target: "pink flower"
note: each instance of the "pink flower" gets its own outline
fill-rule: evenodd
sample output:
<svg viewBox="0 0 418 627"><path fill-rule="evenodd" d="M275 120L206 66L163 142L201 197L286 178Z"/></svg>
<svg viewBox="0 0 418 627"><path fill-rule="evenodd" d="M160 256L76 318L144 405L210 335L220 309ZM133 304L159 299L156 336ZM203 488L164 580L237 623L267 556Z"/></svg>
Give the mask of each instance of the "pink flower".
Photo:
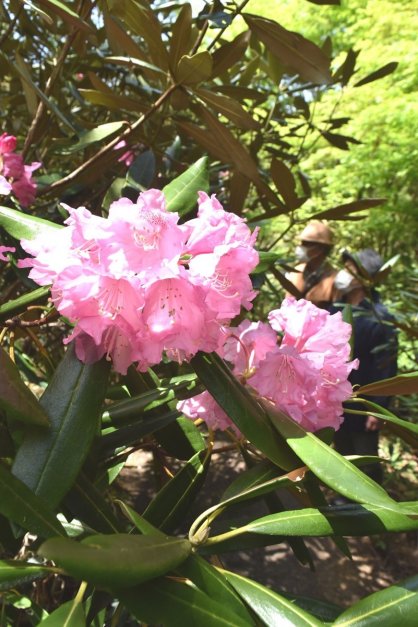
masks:
<svg viewBox="0 0 418 627"><path fill-rule="evenodd" d="M67 341L74 340L78 357L89 363L105 355L111 359L119 372L125 373L130 363L136 362L139 369L144 370L166 358L179 361L188 360L199 350L212 351L218 349L222 336L222 325L229 322L243 307L249 308L255 294L248 274L258 262L258 255L252 246L254 237L242 220L225 212L217 202L216 209L219 220L228 226L217 233L215 249L191 257L186 246L188 234L198 228L180 227L178 214L167 212L164 194L158 190L150 190L139 195L136 203L124 197L111 205L107 219L96 216L83 206L75 209L67 207L69 214L65 227L57 230L52 238L50 233L42 234L33 240L22 240L22 247L34 257L19 262L20 267L31 267L29 276L40 285L52 284L52 298L57 309L76 326Z"/></svg>
<svg viewBox="0 0 418 627"><path fill-rule="evenodd" d="M237 427L206 390L200 394L188 399L181 401L177 404L177 409L191 419L195 420L200 419L204 420L213 430L219 429L224 430L231 428L240 436L240 433Z"/></svg>
<svg viewBox="0 0 418 627"><path fill-rule="evenodd" d="M16 249L13 247L9 247L0 245L0 260L6 262L10 261L9 260L5 255L6 252L15 252Z"/></svg>
<svg viewBox="0 0 418 627"><path fill-rule="evenodd" d="M128 167L131 165L135 157L134 151L130 150L126 150L128 151L123 152L119 158L118 157L118 162L122 162L123 163ZM114 148L114 150L119 150L126 147L127 145L126 140L122 140L116 144Z"/></svg>
<svg viewBox="0 0 418 627"><path fill-rule="evenodd" d="M342 421L342 403L350 397L352 390L348 377L352 369L357 367L357 361L348 361L350 352L349 341L351 327L343 321L339 313L332 315L307 301L288 298L284 301L280 309L269 312L270 332L263 323L243 323L236 329L229 329L225 343L218 352L232 364L235 375L244 378L257 394L269 400L310 432L325 427L338 428ZM182 407L185 414L194 406L190 403ZM282 333L279 345L273 329ZM212 420L214 413L212 407L207 419ZM207 397L201 397L200 404L204 402ZM201 407L200 416L204 413Z"/></svg>
<svg viewBox="0 0 418 627"><path fill-rule="evenodd" d="M242 375L246 372L248 377L259 365L266 357L267 353L273 351L277 346L277 335L268 324L261 322L251 322L245 319L237 328L230 327L224 331L227 338L224 344L217 352L227 361L233 364L233 372L238 376Z"/></svg>
<svg viewBox="0 0 418 627"><path fill-rule="evenodd" d="M36 185L32 180L32 175L33 171L40 167L40 163L34 162L30 165L25 165L21 155L14 152L16 147L16 137L3 133L0 137L0 194L8 195L12 191L22 206L26 207L34 201L36 190Z"/></svg>
<svg viewBox="0 0 418 627"><path fill-rule="evenodd" d="M258 254L253 248L241 246L236 243L231 245L217 246L212 253L196 255L189 262L189 268L192 279L196 284L201 285L206 289L206 303L216 314L216 318L222 321L233 318L239 313L241 306L249 310L252 306L251 302L256 295L248 274L256 267L259 258Z"/></svg>
<svg viewBox="0 0 418 627"><path fill-rule="evenodd" d="M32 179L32 173L41 166L41 162L34 162L30 165L24 165L20 178L12 182L12 189L18 200L23 207L26 207L34 202L36 194L36 185Z"/></svg>
<svg viewBox="0 0 418 627"><path fill-rule="evenodd" d="M258 228L252 233L243 219L230 212L226 212L213 194L210 198L205 192L199 192L198 209L198 217L187 222L183 225L188 233L188 239L186 247L187 254L196 255L204 253L211 253L216 246L236 242L253 247L258 232Z"/></svg>

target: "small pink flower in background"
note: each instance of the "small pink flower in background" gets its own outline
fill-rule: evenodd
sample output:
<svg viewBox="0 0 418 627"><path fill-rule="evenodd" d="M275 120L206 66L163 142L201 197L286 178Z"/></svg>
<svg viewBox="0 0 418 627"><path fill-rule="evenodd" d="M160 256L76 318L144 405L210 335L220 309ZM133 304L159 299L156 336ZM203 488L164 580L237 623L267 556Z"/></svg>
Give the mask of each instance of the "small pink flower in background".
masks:
<svg viewBox="0 0 418 627"><path fill-rule="evenodd" d="M255 237L241 218L225 211L215 198L200 194L201 216L182 225L178 224L179 214L167 212L164 193L153 189L139 195L135 203L124 197L110 205L108 218L95 216L86 208L67 208L69 215L65 228L57 230L53 237L48 233L31 240L21 240L22 247L34 257L20 261L20 267L31 267L30 277L40 285L52 284L52 297L57 309L74 324L74 329L67 341L75 340L77 356L83 361L91 363L105 355L112 360L116 371L124 373L132 362L142 371L160 362L163 356L178 361L188 360L199 350L212 351L217 349L223 338L223 325L228 324L243 306L249 308L255 295L249 275L258 263L258 254L254 249ZM199 229L205 233L204 246L194 248L190 243L191 236L199 241ZM208 227L208 214L213 215L212 226Z"/></svg>
<svg viewBox="0 0 418 627"><path fill-rule="evenodd" d="M118 158L118 162L122 162L123 163L128 167L133 163L135 156L134 152L132 150L128 150L121 154L122 155ZM126 140L122 140L116 144L114 148L114 150L119 150L126 147L127 145Z"/></svg>
<svg viewBox="0 0 418 627"><path fill-rule="evenodd" d="M332 315L307 301L288 298L283 301L281 308L269 313L270 326L260 322L256 323L243 322L239 327L225 330L225 339L218 353L232 364L234 375L247 381L256 394L269 400L279 409L287 414L309 431L316 431L324 427L332 427L338 429L342 421L342 403L350 397L352 390L348 377L352 369L358 366L357 360L349 362L350 349L349 342L352 327L343 321L340 312ZM220 428L213 407L214 399L210 400L210 411L205 415L203 404L208 397L199 395L199 415L213 428ZM194 403L191 399L177 407L192 419L196 413ZM275 330L281 334L278 339ZM231 427L233 422L228 419Z"/></svg>
<svg viewBox="0 0 418 627"><path fill-rule="evenodd" d="M10 252L15 252L16 249L13 247L9 247L0 245L0 260L6 262L7 262L9 261L8 257L5 256L5 253Z"/></svg>
<svg viewBox="0 0 418 627"><path fill-rule="evenodd" d="M25 165L21 155L14 152L16 147L16 137L3 133L0 137L0 194L7 195L13 192L21 205L25 208L34 201L36 193L36 185L32 179L32 173L41 166L41 163L34 162L30 165Z"/></svg>

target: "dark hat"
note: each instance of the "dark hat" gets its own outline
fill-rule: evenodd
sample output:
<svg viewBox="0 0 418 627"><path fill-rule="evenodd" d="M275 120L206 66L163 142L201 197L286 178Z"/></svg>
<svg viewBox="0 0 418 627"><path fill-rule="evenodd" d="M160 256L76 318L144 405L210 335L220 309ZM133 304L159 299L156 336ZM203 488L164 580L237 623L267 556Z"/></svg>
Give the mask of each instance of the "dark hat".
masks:
<svg viewBox="0 0 418 627"><path fill-rule="evenodd" d="M359 274L368 278L373 278L379 271L383 265L383 260L381 256L371 248L366 248L368 249L361 250L355 253L350 253L347 251L342 252L342 261L351 261L355 264L359 271Z"/></svg>

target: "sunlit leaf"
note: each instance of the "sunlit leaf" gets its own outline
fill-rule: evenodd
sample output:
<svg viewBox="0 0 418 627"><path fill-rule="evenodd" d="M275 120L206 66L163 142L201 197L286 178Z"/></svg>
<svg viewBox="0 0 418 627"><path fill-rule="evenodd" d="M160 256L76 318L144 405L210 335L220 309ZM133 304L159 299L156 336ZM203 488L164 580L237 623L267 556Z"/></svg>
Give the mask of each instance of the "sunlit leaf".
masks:
<svg viewBox="0 0 418 627"><path fill-rule="evenodd" d="M404 395L407 394L414 394L418 392L418 372L413 372L415 373L402 374L395 377L374 382L360 387L355 390L356 395L388 395L388 396L396 394Z"/></svg>
<svg viewBox="0 0 418 627"><path fill-rule="evenodd" d="M10 235L17 239L34 239L39 235L50 231L52 238L57 229L62 228L62 227L47 220L30 215L24 213L8 207L0 206L0 226L4 228Z"/></svg>
<svg viewBox="0 0 418 627"><path fill-rule="evenodd" d="M198 191L209 192L209 182L208 161L207 157L202 157L188 168L188 169L165 186L162 190L165 196L167 209L170 211L177 212L181 215L185 215L197 205L198 195Z"/></svg>

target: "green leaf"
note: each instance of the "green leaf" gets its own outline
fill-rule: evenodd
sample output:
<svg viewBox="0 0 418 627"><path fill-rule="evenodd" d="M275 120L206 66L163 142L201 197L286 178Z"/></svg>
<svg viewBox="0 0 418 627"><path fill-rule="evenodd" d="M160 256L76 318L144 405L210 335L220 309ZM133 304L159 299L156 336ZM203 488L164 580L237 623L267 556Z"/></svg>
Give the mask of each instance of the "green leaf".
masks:
<svg viewBox="0 0 418 627"><path fill-rule="evenodd" d="M9 519L18 524L24 529L45 538L57 535L65 535L65 531L61 525L45 500L37 496L23 483L12 474L4 465L0 463L0 512Z"/></svg>
<svg viewBox="0 0 418 627"><path fill-rule="evenodd" d="M188 581L169 579L162 579L157 581L148 583L133 589L118 591L118 597L122 603L138 620L148 623L166 625L172 627L184 627L188 625L197 625L201 627L246 627L255 623L242 620L238 623L236 615L232 609L212 599Z"/></svg>
<svg viewBox="0 0 418 627"><path fill-rule="evenodd" d="M301 205L304 199L298 199L296 192L296 182L291 171L285 163L277 159L273 159L271 165L271 174L273 181L286 204L290 209L296 209Z"/></svg>
<svg viewBox="0 0 418 627"><path fill-rule="evenodd" d="M100 412L105 395L110 365L104 360L91 365L82 364L75 356L73 345L67 351L47 389L41 398L40 403L49 417L51 426L46 433L34 429L28 430L24 440L18 451L13 466L13 473L31 488L33 492L47 499L52 507L56 507L72 485L87 455L93 438L98 431Z"/></svg>
<svg viewBox="0 0 418 627"><path fill-rule="evenodd" d="M250 38L250 31L247 31L237 36L233 41L223 43L213 54L213 65L212 78L223 74L239 61L242 59L247 48Z"/></svg>
<svg viewBox="0 0 418 627"><path fill-rule="evenodd" d="M156 440L168 454L180 460L189 460L194 454L206 449L206 444L204 438L199 428L190 419L180 415L176 420L172 422L155 432L154 436Z"/></svg>
<svg viewBox="0 0 418 627"><path fill-rule="evenodd" d="M330 60L323 51L310 41L298 34L287 30L275 21L244 13L244 18L251 30L273 55L288 69L299 74L305 80L320 84L326 84L331 82L330 65Z"/></svg>
<svg viewBox="0 0 418 627"><path fill-rule="evenodd" d="M398 62L390 62L377 70L371 73L359 81L355 83L354 87L358 87L382 78L390 74L395 71L398 65Z"/></svg>
<svg viewBox="0 0 418 627"><path fill-rule="evenodd" d="M312 433L306 431L297 423L282 412L265 404L266 409L276 429L286 440L289 445L317 477L327 485L353 501L372 504L396 510L397 504L390 497L383 488L359 470L345 458L327 445Z"/></svg>
<svg viewBox="0 0 418 627"><path fill-rule="evenodd" d="M207 51L202 51L191 56L187 55L183 55L180 59L175 72L175 75L177 82L186 85L198 83L206 80L212 75L212 55Z"/></svg>
<svg viewBox="0 0 418 627"><path fill-rule="evenodd" d="M248 605L265 624L269 626L278 625L285 627L290 627L294 626L301 627L315 627L323 624L323 623L284 597L256 582L231 572L230 571L220 570L229 582L236 590Z"/></svg>
<svg viewBox="0 0 418 627"><path fill-rule="evenodd" d="M167 207L168 211L178 212L181 216L186 214L197 205L197 195L198 191L209 191L208 157L202 157L188 168L185 172L173 180L162 189L166 199Z"/></svg>
<svg viewBox="0 0 418 627"><path fill-rule="evenodd" d="M182 6L176 21L172 27L172 33L170 45L169 57L170 65L173 70L177 67L179 59L190 51L193 44L192 17L192 11L190 3L187 2Z"/></svg>
<svg viewBox="0 0 418 627"><path fill-rule="evenodd" d="M197 375L210 393L247 438L278 466L287 470L293 469L299 466L298 460L289 450L285 442L275 434L266 412L244 386L238 381L220 358L215 354L209 355L198 353L191 361Z"/></svg>
<svg viewBox="0 0 418 627"><path fill-rule="evenodd" d="M127 123L123 121L118 122L112 122L100 125L93 129L80 134L79 141L71 146L68 150L69 154L77 151L85 149L86 147L98 142L115 134L123 128Z"/></svg>
<svg viewBox="0 0 418 627"><path fill-rule="evenodd" d="M399 426L417 435L418 435L418 424L399 418L394 414L385 408L382 407L376 403L374 403L369 400L358 398L359 404L365 405L369 409L366 411L358 412L364 415L371 415ZM352 412L352 410L346 410L350 413L357 413L356 411Z"/></svg>
<svg viewBox="0 0 418 627"><path fill-rule="evenodd" d="M151 70L154 72L165 74L165 72L158 67L143 60L130 56L109 56L105 58L106 62L113 63L117 65L127 66L131 69L135 68L139 68Z"/></svg>
<svg viewBox="0 0 418 627"><path fill-rule="evenodd" d="M194 455L158 493L145 510L143 514L145 519L163 530L168 530L176 526L183 516L188 510L191 502L195 499L204 481L209 464L211 455L210 451L205 449Z"/></svg>
<svg viewBox="0 0 418 627"><path fill-rule="evenodd" d="M347 504L348 505L322 507L317 509L311 508L281 512L265 516L249 523L242 528L246 532L274 535L293 536L331 536L335 534L345 536L361 536L379 534L387 532L394 532L409 531L418 529L418 521L403 514L390 511L381 507L369 505ZM401 508L404 504L408 508L416 506L416 502L406 502L405 504L400 503Z"/></svg>
<svg viewBox="0 0 418 627"><path fill-rule="evenodd" d="M174 422L180 414L176 409L165 413L150 417L145 415L142 416L142 420L138 420L133 424L119 428L109 433L104 434L101 438L99 446L100 450L102 456L107 456L115 451L119 447L131 445L140 440L143 436L148 435Z"/></svg>
<svg viewBox="0 0 418 627"><path fill-rule="evenodd" d="M84 99L93 104L104 106L108 108L118 110L122 109L127 111L138 112L144 112L146 109L143 102L139 100L115 93L106 93L98 90L90 89L80 89L78 91Z"/></svg>
<svg viewBox="0 0 418 627"><path fill-rule="evenodd" d="M15 560L0 560L0 590L7 590L16 586L28 583L36 579L44 577L55 570L44 566L30 564Z"/></svg>
<svg viewBox="0 0 418 627"><path fill-rule="evenodd" d="M50 109L61 122L74 133L76 133L76 129L73 125L61 111L53 101L52 99L48 98L40 88L34 83L28 70L20 55L16 51L15 56L15 63L10 62L12 70L18 73L19 76L28 86L42 101L48 109Z"/></svg>
<svg viewBox="0 0 418 627"><path fill-rule="evenodd" d="M80 472L73 486L64 499L64 504L75 518L81 521L96 531L103 533L112 533L124 530L122 526L116 517L111 506L102 494L84 473Z"/></svg>
<svg viewBox="0 0 418 627"><path fill-rule="evenodd" d="M62 228L62 227L49 221L26 214L8 207L0 206L0 226L4 228L10 235L17 239L34 239L39 235L49 232L53 238L56 229Z"/></svg>
<svg viewBox="0 0 418 627"><path fill-rule="evenodd" d="M69 24L72 27L83 31L90 34L95 32L94 28L82 19L67 5L57 0L37 0L37 2L47 10L51 11L54 15L58 15L64 22Z"/></svg>
<svg viewBox="0 0 418 627"><path fill-rule="evenodd" d="M23 310L26 310L27 306L33 303L45 298L49 293L49 287L41 287L22 295L17 298L0 305L0 318L4 319Z"/></svg>
<svg viewBox="0 0 418 627"><path fill-rule="evenodd" d="M237 618L237 626L239 621L246 621L249 625L254 622L245 606L233 588L220 571L198 555L191 555L181 566L177 571L181 577L186 577L194 583L197 587L211 598L236 614Z"/></svg>
<svg viewBox="0 0 418 627"><path fill-rule="evenodd" d="M204 89L195 89L194 93L217 111L223 115L236 125L239 128L246 130L255 130L259 128L259 124L254 119L243 107L239 102L234 99L224 95L217 94L212 91Z"/></svg>
<svg viewBox="0 0 418 627"><path fill-rule="evenodd" d="M378 592L371 594L346 610L337 618L333 625L340 627L373 627L378 625L380 627L392 627L400 623L404 627L416 627L418 612L418 576L416 575Z"/></svg>
<svg viewBox="0 0 418 627"><path fill-rule="evenodd" d="M53 561L70 575L78 579L84 580L100 587L111 588L119 588L135 586L139 583L162 575L176 567L184 561L190 553L191 545L188 540L166 537L146 536L123 534L113 534L111 535L92 535L79 542L65 538L54 538L46 541L40 548L38 552L43 557Z"/></svg>
<svg viewBox="0 0 418 627"><path fill-rule="evenodd" d="M313 215L312 218L319 219L340 219L349 214L378 206L386 202L386 199L382 198L372 198L370 199L362 199L341 205L325 210Z"/></svg>
<svg viewBox="0 0 418 627"><path fill-rule="evenodd" d="M10 358L4 349L0 348L0 407L6 414L9 419L14 420L18 420L28 424L46 427L50 424L46 413L34 395L22 380L18 369L15 364Z"/></svg>
<svg viewBox="0 0 418 627"><path fill-rule="evenodd" d="M62 604L47 617L39 623L39 627L86 627L86 619L83 604L79 602L77 598Z"/></svg>
<svg viewBox="0 0 418 627"><path fill-rule="evenodd" d="M355 390L356 395L362 394L367 395L379 395L377 396L386 395L391 395L398 394L402 395L418 393L418 372L414 372L412 373L399 375L392 378L380 380L360 387Z"/></svg>

